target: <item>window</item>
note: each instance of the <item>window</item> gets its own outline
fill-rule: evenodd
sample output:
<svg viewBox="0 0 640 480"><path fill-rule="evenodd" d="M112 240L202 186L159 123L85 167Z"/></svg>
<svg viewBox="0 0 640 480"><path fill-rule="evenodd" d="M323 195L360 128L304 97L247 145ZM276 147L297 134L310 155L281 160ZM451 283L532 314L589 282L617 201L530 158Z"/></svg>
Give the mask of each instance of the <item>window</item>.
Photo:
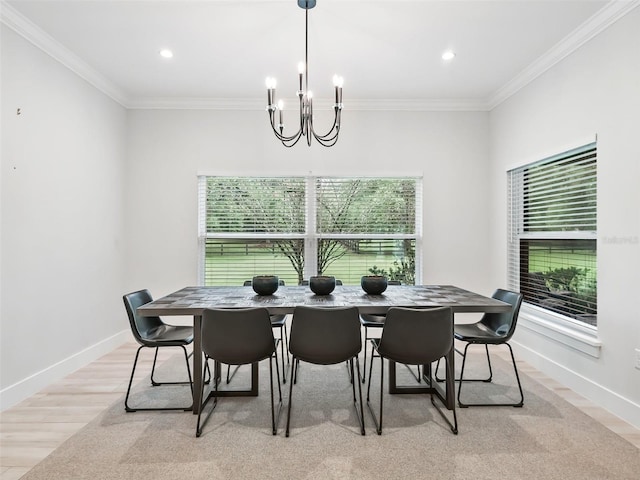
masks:
<svg viewBox="0 0 640 480"><path fill-rule="evenodd" d="M416 254L420 239L421 197L421 179L415 178L246 177L224 177L200 176L199 181L199 218L200 282L204 285L240 285L254 275L275 274L288 285L297 285L312 275L332 275L346 284L359 284L361 275L382 274L406 284L415 284L420 271L416 271Z"/></svg>
<svg viewBox="0 0 640 480"><path fill-rule="evenodd" d="M508 172L509 211L508 246L508 266L510 287L523 293L525 302L562 316L566 319L595 327L597 323L597 277L596 168L597 152L595 143Z"/></svg>

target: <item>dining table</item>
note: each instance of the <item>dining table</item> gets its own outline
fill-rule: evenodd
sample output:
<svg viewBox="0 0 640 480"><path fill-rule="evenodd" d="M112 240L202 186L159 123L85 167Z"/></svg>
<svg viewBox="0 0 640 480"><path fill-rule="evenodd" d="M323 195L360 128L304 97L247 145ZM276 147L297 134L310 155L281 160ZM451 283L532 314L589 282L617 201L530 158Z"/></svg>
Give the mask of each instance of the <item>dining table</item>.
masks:
<svg viewBox="0 0 640 480"><path fill-rule="evenodd" d="M266 308L270 314L292 314L297 306L308 306L325 308L355 306L361 314L385 314L390 307L424 308L450 307L453 313L484 313L509 311L512 306L498 300L451 285L389 285L381 295L370 295L359 286L349 285L338 285L330 295L316 295L306 286L280 286L273 295L258 296L251 287L237 286L187 286L138 308L138 313L143 316L193 316L194 335L193 346L193 411L195 415L202 400L203 364L201 333L202 316L205 309L216 308L246 308L259 307ZM396 364L389 361L389 393L394 394L432 392L440 397L449 410L455 407L454 360L455 350L453 346L447 355L445 389L433 381L430 365L423 367L424 384L411 386L400 386L396 384ZM243 390L220 390L217 396L258 396L258 367L257 363L252 365L251 388ZM215 380L219 375L219 365L216 365Z"/></svg>

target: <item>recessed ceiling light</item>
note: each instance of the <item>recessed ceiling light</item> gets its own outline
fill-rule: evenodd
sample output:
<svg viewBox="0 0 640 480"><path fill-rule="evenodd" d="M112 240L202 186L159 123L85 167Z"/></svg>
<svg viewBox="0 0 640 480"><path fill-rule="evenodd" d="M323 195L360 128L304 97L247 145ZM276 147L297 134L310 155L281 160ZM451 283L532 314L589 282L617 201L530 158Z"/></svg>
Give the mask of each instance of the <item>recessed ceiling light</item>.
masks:
<svg viewBox="0 0 640 480"><path fill-rule="evenodd" d="M447 61L451 60L455 57L455 53L452 51L450 50L446 50L442 55L442 59Z"/></svg>
<svg viewBox="0 0 640 480"><path fill-rule="evenodd" d="M164 58L172 58L173 56L173 52L169 49L161 49L159 52L160 56Z"/></svg>

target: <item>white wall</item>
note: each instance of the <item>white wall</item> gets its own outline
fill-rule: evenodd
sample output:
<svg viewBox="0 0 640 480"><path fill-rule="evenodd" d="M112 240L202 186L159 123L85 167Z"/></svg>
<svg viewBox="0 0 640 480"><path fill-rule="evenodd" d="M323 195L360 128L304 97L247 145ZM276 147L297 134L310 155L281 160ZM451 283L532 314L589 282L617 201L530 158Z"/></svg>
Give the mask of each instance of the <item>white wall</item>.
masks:
<svg viewBox="0 0 640 480"><path fill-rule="evenodd" d="M125 258L123 201L126 152L126 110L114 102L37 48L2 25L2 113L1 208L0 373L1 408L5 408L110 350L124 340L128 327L121 300Z"/></svg>
<svg viewBox="0 0 640 480"><path fill-rule="evenodd" d="M485 167L488 161L488 114L484 112L344 112L341 137L336 146L326 149L317 144L308 147L302 143L290 149L283 147L272 134L265 111L224 112L216 111L141 110L129 112L130 155L127 176L131 182L128 186L127 243L129 247L127 289L150 288L156 297L197 281L197 174L283 175L302 175L310 172L323 175L424 175L424 281L430 283L450 283L489 294L495 287L489 280L489 232L487 219L489 173ZM316 125L328 125L328 120L316 119Z"/></svg>
<svg viewBox="0 0 640 480"><path fill-rule="evenodd" d="M566 385L607 408L640 428L640 370L634 368L634 348L640 348L640 310L637 305L640 283L640 114L640 7L627 15L491 112L491 151L494 217L491 230L494 234L492 263L496 282L505 281L506 275L506 174L506 170L592 141L597 133L598 142L598 337L602 344L600 358L594 358L525 328L518 328L516 336L520 356Z"/></svg>

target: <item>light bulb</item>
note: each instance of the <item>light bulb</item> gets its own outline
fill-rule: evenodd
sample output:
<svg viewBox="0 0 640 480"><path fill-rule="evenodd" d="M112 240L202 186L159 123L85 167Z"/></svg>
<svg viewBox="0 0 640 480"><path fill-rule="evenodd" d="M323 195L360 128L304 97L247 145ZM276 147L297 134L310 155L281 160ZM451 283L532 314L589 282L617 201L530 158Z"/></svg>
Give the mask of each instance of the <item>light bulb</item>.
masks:
<svg viewBox="0 0 640 480"><path fill-rule="evenodd" d="M442 55L442 59L447 61L451 60L455 57L455 53L453 51L449 50L447 51L445 51Z"/></svg>
<svg viewBox="0 0 640 480"><path fill-rule="evenodd" d="M281 112L284 108L284 104L282 99L281 98L278 102L278 108Z"/></svg>
<svg viewBox="0 0 640 480"><path fill-rule="evenodd" d="M343 77L336 75L334 75L333 78L333 82L334 86L341 88L343 87L344 80Z"/></svg>
<svg viewBox="0 0 640 480"><path fill-rule="evenodd" d="M303 74L305 71L305 66L304 62L299 62L298 65L298 72L299 74Z"/></svg>
<svg viewBox="0 0 640 480"><path fill-rule="evenodd" d="M270 89L275 89L277 83L275 78L271 77L267 77L265 83L267 88Z"/></svg>

